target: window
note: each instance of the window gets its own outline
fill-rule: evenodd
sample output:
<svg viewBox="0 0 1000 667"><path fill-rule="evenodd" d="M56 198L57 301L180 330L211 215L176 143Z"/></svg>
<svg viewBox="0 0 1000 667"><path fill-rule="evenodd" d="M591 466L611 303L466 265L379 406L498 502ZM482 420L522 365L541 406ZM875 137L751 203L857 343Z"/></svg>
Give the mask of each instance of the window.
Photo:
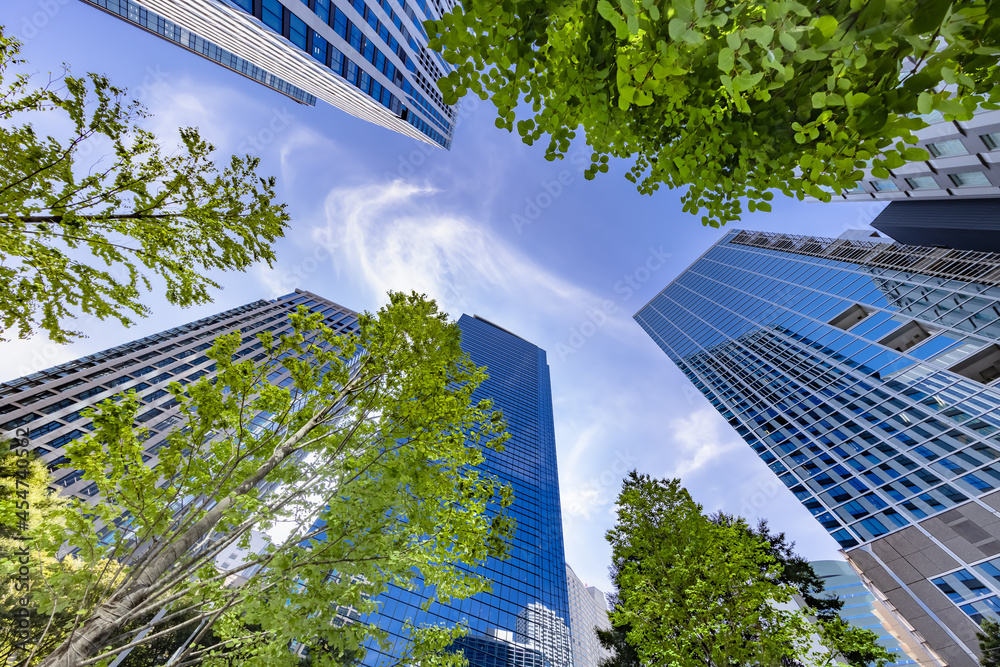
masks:
<svg viewBox="0 0 1000 667"><path fill-rule="evenodd" d="M316 0L315 7L315 12L324 23L329 23L330 15L330 5L329 0Z"/></svg>
<svg viewBox="0 0 1000 667"><path fill-rule="evenodd" d="M307 27L304 21L294 14L290 13L289 17L290 23L289 40L304 51L307 47Z"/></svg>
<svg viewBox="0 0 1000 667"><path fill-rule="evenodd" d="M313 41L312 56L321 63L325 65L327 61L327 57L328 43L323 37L318 34L313 34Z"/></svg>
<svg viewBox="0 0 1000 667"><path fill-rule="evenodd" d="M54 439L46 444L54 449L57 449L82 436L83 432L75 429Z"/></svg>
<svg viewBox="0 0 1000 667"><path fill-rule="evenodd" d="M893 181L886 179L872 180L871 183L872 187L877 191L894 191L899 190L897 186Z"/></svg>
<svg viewBox="0 0 1000 667"><path fill-rule="evenodd" d="M858 304L854 304L842 313L829 322L829 324L840 329L847 330L870 315L870 312Z"/></svg>
<svg viewBox="0 0 1000 667"><path fill-rule="evenodd" d="M940 187L932 176L922 176L907 178L905 180L912 189L939 189Z"/></svg>
<svg viewBox="0 0 1000 667"><path fill-rule="evenodd" d="M975 354L948 369L948 370L980 383L987 384L1000 377L1000 347L994 344Z"/></svg>
<svg viewBox="0 0 1000 667"><path fill-rule="evenodd" d="M874 536L878 536L889 532L888 530L881 522L874 518L869 518L861 521L860 525L864 527Z"/></svg>
<svg viewBox="0 0 1000 667"><path fill-rule="evenodd" d="M283 34L283 14L284 8L278 0L262 0L262 20L266 25L279 34Z"/></svg>
<svg viewBox="0 0 1000 667"><path fill-rule="evenodd" d="M930 143L924 146L933 157L944 157L962 155L968 154L968 151L960 140L956 139Z"/></svg>
<svg viewBox="0 0 1000 667"><path fill-rule="evenodd" d="M980 138L990 151L995 150L1000 146L1000 131L988 134L980 135Z"/></svg>
<svg viewBox="0 0 1000 667"><path fill-rule="evenodd" d="M899 352L905 352L924 340L930 337L930 333L923 327L915 321L911 321L895 330L877 343L893 349Z"/></svg>
<svg viewBox="0 0 1000 667"><path fill-rule="evenodd" d="M979 171L956 174L950 174L949 177L956 186L961 187L987 186L991 185L986 173Z"/></svg>

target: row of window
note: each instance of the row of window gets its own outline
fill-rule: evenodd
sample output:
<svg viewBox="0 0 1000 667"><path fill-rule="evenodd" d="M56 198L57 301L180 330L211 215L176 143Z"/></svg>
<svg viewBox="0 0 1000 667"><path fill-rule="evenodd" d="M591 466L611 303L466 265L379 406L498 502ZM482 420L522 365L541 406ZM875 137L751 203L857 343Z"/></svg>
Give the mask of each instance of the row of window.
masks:
<svg viewBox="0 0 1000 667"><path fill-rule="evenodd" d="M412 114L406 114L398 98L319 34L308 27L304 21L292 12L288 12L288 37L291 42L395 114L401 116L440 145L446 145L446 136ZM451 124L429 104L396 67L338 7L332 7L324 0L315 3L314 11L361 55L412 99L439 124L445 133L450 132ZM396 39L361 0L350 0L354 7L411 72L416 72L416 68ZM286 10L279 0L262 0L262 22L279 34L284 34ZM389 9L401 31L405 29L397 16ZM419 48L405 32L413 49ZM249 0L243 8L250 12Z"/></svg>
<svg viewBox="0 0 1000 667"><path fill-rule="evenodd" d="M87 0L94 4L113 13L130 22L152 31L182 47L211 59L228 68L240 73L305 104L315 105L316 98L312 95L220 47L129 0Z"/></svg>
<svg viewBox="0 0 1000 667"><path fill-rule="evenodd" d="M986 174L980 170L971 172L947 174L954 187L977 187L990 186L991 182ZM911 189L944 189L933 176L907 177L904 180ZM887 179L870 180L871 187L876 191L898 191L898 186L894 181Z"/></svg>

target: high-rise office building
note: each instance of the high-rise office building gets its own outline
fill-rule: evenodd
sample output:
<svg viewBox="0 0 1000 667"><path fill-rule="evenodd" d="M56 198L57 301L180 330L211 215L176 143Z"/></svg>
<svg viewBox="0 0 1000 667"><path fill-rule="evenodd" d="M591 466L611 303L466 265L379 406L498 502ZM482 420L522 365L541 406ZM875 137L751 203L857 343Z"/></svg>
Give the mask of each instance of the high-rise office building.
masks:
<svg viewBox="0 0 1000 667"><path fill-rule="evenodd" d="M468 635L455 643L474 667L572 667L569 633L570 622L550 382L545 350L478 316L462 315L458 322L462 335L462 348L476 365L486 366L489 377L474 393L473 400L492 399L495 408L503 411L511 437L502 452L485 450L480 472L496 477L513 488L515 499L508 511L518 522L508 561L491 559L476 571L493 582L493 592L446 604L435 602L425 611L419 608L426 598L423 590L409 591L392 587L382 596L382 611L371 619L401 640L407 619L419 625L464 623L469 629ZM390 659L370 645L364 664L373 666Z"/></svg>
<svg viewBox="0 0 1000 667"><path fill-rule="evenodd" d="M1000 197L1000 172L991 166L1000 162L1000 111L981 111L968 121L945 121L939 111L922 117L929 125L915 133L918 139L917 146L926 150L930 156L927 161L911 162L890 171L889 178L872 177L869 169L854 189L833 197L833 201L858 201L916 199L938 199Z"/></svg>
<svg viewBox="0 0 1000 667"><path fill-rule="evenodd" d="M958 199L923 201L893 201L871 222L873 227L901 244L940 247L987 252L1000 252L1000 198Z"/></svg>
<svg viewBox="0 0 1000 667"><path fill-rule="evenodd" d="M844 603L838 615L853 626L874 632L878 637L878 643L894 655L893 661L886 667L900 667L904 665L934 665L939 663L901 618L890 609L888 605L869 590L859 576L846 561L839 560L811 561L811 566L818 577L823 580L825 593ZM919 661L910 656L921 656ZM803 600L801 606L806 607Z"/></svg>
<svg viewBox="0 0 1000 667"><path fill-rule="evenodd" d="M48 465L56 487L63 494L92 502L97 502L98 484L83 478L83 472L61 467L69 461L64 450L67 445L93 429L90 419L80 413L113 395L132 389L140 395L144 407L136 419L151 430L145 444L145 460L155 462L159 450L166 445L166 435L181 419L167 386L174 381L187 384L213 372L216 364L204 354L218 336L238 330L245 334L237 354L265 356L256 334L267 330L275 334L291 330L288 316L300 305L323 313L328 324L338 332L356 331L356 312L307 292L298 291L271 301L261 300L93 354L0 385L0 434L22 427L28 429L32 453Z"/></svg>
<svg viewBox="0 0 1000 667"><path fill-rule="evenodd" d="M1000 613L1000 345L1000 256L976 252L904 246L864 239L832 239L732 230L635 315L639 324L837 541L852 562L939 657L951 667L974 667L977 663L977 621Z"/></svg>
<svg viewBox="0 0 1000 667"><path fill-rule="evenodd" d="M502 410L512 436L502 452L487 450L480 470L514 487L515 500L509 511L518 523L508 561L490 560L476 571L494 582L492 593L423 610L424 592L391 588L383 597L382 611L374 620L402 640L404 622L466 624L472 632L456 644L476 667L573 667L569 636L569 616L560 501L549 373L544 350L478 317L461 316L462 348L476 364L488 367L489 377L474 394L473 401L489 398ZM262 344L255 335L266 330L276 334L290 330L288 315L301 305L323 314L334 331L350 333L357 330L357 313L314 294L298 291L271 301L262 300L35 373L0 385L0 433L27 427L33 453L48 465L60 493L97 503L98 486L78 471L61 467L68 462L64 448L93 428L81 411L113 395L133 388L144 403L137 419L151 430L145 445L145 459L153 464L170 430L181 420L174 400L165 387L175 381L185 385L213 372L216 364L204 355L216 337L238 330L244 335L237 356L263 359ZM254 535L250 550L229 549L217 558L219 569L227 569L266 545L265 535ZM372 646L364 662L374 666L383 656ZM347 622L361 620L356 610L336 610ZM292 381L284 370L274 381Z"/></svg>
<svg viewBox="0 0 1000 667"><path fill-rule="evenodd" d="M567 564L567 576L571 630L571 641L574 667L597 667L601 661L610 657L612 653L602 647L596 636L596 629L606 630L611 628L605 594L595 587L586 585Z"/></svg>
<svg viewBox="0 0 1000 667"><path fill-rule="evenodd" d="M457 116L456 107L445 104L435 82L453 69L440 55L427 49L427 34L421 22L438 18L455 7L453 0L261 0L82 0L130 23L259 82L303 104L314 105L317 98L358 117L433 145L450 148Z"/></svg>

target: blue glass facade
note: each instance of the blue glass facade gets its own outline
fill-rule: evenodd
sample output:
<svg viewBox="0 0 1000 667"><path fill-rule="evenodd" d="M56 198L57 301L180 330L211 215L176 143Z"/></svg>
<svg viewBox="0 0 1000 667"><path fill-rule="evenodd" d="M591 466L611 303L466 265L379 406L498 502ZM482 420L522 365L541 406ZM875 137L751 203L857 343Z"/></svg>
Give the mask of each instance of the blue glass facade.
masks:
<svg viewBox="0 0 1000 667"><path fill-rule="evenodd" d="M463 315L458 323L462 333L462 347L475 364L488 367L489 379L479 387L472 400L493 399L494 407L503 411L511 436L503 452L487 451L479 470L512 486L516 498L509 511L518 523L508 561L491 559L477 572L493 581L493 592L448 604L435 603L425 612L418 607L426 599L423 592L392 588L381 597L381 612L370 619L403 641L403 625L408 619L416 625L464 623L470 631L455 644L475 667L572 667L566 574L549 371L544 350L482 319ZM394 657L381 654L375 647L369 647L365 665L387 664Z"/></svg>
<svg viewBox="0 0 1000 667"><path fill-rule="evenodd" d="M86 0L90 3L269 86L301 102L313 105L318 96L360 117L450 149L458 110L445 104L435 82L453 69L440 55L426 48L427 36L422 21L437 18L454 7L454 0L416 0L414 5L405 0L198 0L185 7L163 0ZM375 103L360 106L347 89ZM250 25L242 23L249 17Z"/></svg>
<svg viewBox="0 0 1000 667"><path fill-rule="evenodd" d="M867 240L831 239L731 231L639 311L634 318L846 551L850 559L932 645L944 664L973 666L976 648L974 619L1000 609L998 580L970 574L1000 552L1000 391L995 384L1000 372L1000 258L989 254L901 246ZM937 582L947 574L975 579L982 585L966 591L952 581Z"/></svg>
<svg viewBox="0 0 1000 667"><path fill-rule="evenodd" d="M902 628L893 628L904 635L905 649L879 618L888 616L883 604L869 591L860 578L851 568L849 564L843 561L813 561L810 565L823 582L825 592L841 601L843 605L838 615L853 626L874 632L878 637L878 643L893 654L893 661L885 667L901 667L905 665L916 665L917 661L909 655L906 649L926 659L925 653L918 638Z"/></svg>

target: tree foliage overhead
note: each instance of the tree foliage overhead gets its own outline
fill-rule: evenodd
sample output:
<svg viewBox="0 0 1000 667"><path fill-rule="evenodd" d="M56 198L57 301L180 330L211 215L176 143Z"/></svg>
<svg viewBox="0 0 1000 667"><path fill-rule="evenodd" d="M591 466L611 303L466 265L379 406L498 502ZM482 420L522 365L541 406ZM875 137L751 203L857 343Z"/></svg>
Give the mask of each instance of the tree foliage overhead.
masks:
<svg viewBox="0 0 1000 667"><path fill-rule="evenodd" d="M910 146L924 122L909 115L940 110L947 118L968 119L975 108L995 109L1000 78L1000 1L986 0L468 0L436 22L427 22L432 46L458 68L438 82L448 104L471 92L496 104L498 127L517 131L528 145L548 135L546 159L562 158L579 130L593 151L587 178L607 170L609 156L633 161L627 176L644 193L687 185L683 210L695 213L704 208L703 223L717 226L740 218L744 197L750 210L770 210L771 190L830 201L830 194L855 185L870 160L873 176L883 177L906 160L928 159L926 151ZM531 112L517 121L518 105Z"/></svg>
<svg viewBox="0 0 1000 667"><path fill-rule="evenodd" d="M618 499L618 522L606 535L612 546L612 570L617 591L610 616L615 630L600 638L609 649L625 641L631 648L607 667L640 667L644 665L671 665L675 667L738 667L803 664L828 665L847 655L852 665L886 665L891 658L874 633L849 626L821 603L821 614L797 608L792 602L795 593L819 594L813 578L794 569L797 559L782 535L772 536L764 525L754 531L742 519L726 515L708 517L676 480L659 480L631 472ZM822 645L813 647L814 632ZM788 573L784 568L787 560L794 568Z"/></svg>
<svg viewBox="0 0 1000 667"><path fill-rule="evenodd" d="M181 146L165 151L155 136L138 124L149 114L101 75L63 76L58 86L33 87L28 75L11 73L21 64L18 41L4 35L0 29L0 340L17 327L22 338L40 329L58 343L81 335L65 328L65 322L81 313L102 319L111 317L128 326L132 315L147 316L148 308L139 302L142 289L150 290L152 275L165 283L168 302L183 306L211 301L208 289L220 286L205 273L215 270L245 270L257 261L273 262L272 244L282 235L288 220L284 205L275 203L275 179L257 176L258 158L233 156L224 167L213 161L214 146L202 139L196 128L180 129ZM40 136L36 126L44 121L71 127L65 140Z"/></svg>
<svg viewBox="0 0 1000 667"><path fill-rule="evenodd" d="M357 336L335 335L315 312L292 315L294 332L277 338L260 333L266 357L259 362L234 355L242 343L239 332L220 337L208 353L218 366L214 374L186 387L170 386L182 416L154 461L144 462L145 429L134 424L142 403L133 392L98 406L93 433L67 446L70 463L98 485L102 501L91 507L74 501L49 524L65 527L31 533L36 552L50 556L68 543L85 568L48 573L49 586L34 593L40 612L67 607L79 612L60 646L40 656L43 667L99 665L133 642L149 643L175 632L192 633L197 643L210 631L219 640L206 647L194 647L178 659L178 665L295 666L299 661L288 648L293 639L312 649L310 660L315 667L347 664L369 640L403 663L429 665L457 664L458 656L442 652L462 630L437 627L407 628L411 642L394 644L386 630L338 617L338 607L351 607L363 618L389 583L411 590L425 586L444 601L490 590L490 582L473 572L489 556L505 558L515 523L505 509L512 501L511 488L477 471L485 449L501 449L507 438L502 417L488 401L472 402L472 392L487 376L460 350L460 331L433 303L417 295L390 294L391 303L375 315L361 314ZM252 530L266 532L279 521L293 527L287 540L221 573L214 565L216 557L238 544L247 548ZM137 620L167 609L140 641ZM84 586L113 562L101 588ZM225 584L236 573L247 578L235 589ZM284 368L294 381L281 381ZM88 591L74 597L63 591Z"/></svg>

